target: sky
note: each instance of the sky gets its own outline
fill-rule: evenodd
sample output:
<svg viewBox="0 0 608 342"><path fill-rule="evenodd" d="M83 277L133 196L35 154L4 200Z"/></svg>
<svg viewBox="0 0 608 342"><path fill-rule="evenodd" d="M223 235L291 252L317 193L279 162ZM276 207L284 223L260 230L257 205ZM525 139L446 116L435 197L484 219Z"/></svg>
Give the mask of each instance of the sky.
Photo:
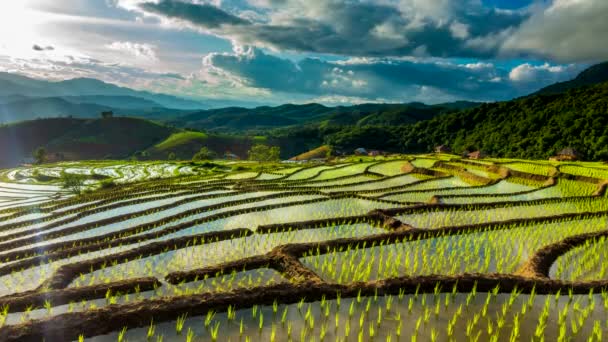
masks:
<svg viewBox="0 0 608 342"><path fill-rule="evenodd" d="M486 101L505 100L524 95L555 82L571 79L591 64L608 59L608 44L604 44L608 31L608 1L604 0L19 0L0 2L0 71L17 73L36 78L55 80L89 77L140 90L147 90L202 100L219 100L265 104L318 102L331 105L370 102L413 102L437 103L459 100Z"/></svg>

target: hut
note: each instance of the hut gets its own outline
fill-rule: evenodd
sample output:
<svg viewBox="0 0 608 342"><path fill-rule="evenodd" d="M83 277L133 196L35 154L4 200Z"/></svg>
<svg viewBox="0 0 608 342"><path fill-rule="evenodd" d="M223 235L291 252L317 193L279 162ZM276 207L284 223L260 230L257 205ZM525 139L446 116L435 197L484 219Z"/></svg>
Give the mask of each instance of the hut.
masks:
<svg viewBox="0 0 608 342"><path fill-rule="evenodd" d="M224 152L224 159L231 160L239 160L240 158L240 157L230 152L226 152L225 154Z"/></svg>
<svg viewBox="0 0 608 342"><path fill-rule="evenodd" d="M371 150L370 152L369 150L368 156L375 157L375 156L379 156L383 153L381 151L377 150Z"/></svg>
<svg viewBox="0 0 608 342"><path fill-rule="evenodd" d="M451 149L446 145L438 145L440 146L436 146L434 150L435 150L435 153L451 153Z"/></svg>
<svg viewBox="0 0 608 342"><path fill-rule="evenodd" d="M366 149L361 147L356 149L355 148L354 153L356 155L367 155L368 153Z"/></svg>
<svg viewBox="0 0 608 342"><path fill-rule="evenodd" d="M486 157L488 155L482 151L478 150L479 151L476 151L468 153L467 157L470 159L481 159Z"/></svg>
<svg viewBox="0 0 608 342"><path fill-rule="evenodd" d="M571 147L567 147L558 152L556 156L550 158L550 160L557 161L574 161L579 159L580 157L579 153L573 148Z"/></svg>

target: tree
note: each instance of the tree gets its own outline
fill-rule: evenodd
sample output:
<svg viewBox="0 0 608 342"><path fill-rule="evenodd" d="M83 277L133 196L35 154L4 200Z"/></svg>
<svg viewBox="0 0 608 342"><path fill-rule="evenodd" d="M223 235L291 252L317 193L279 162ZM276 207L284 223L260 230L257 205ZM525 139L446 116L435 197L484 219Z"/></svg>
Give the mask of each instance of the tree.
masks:
<svg viewBox="0 0 608 342"><path fill-rule="evenodd" d="M75 194L80 194L84 185L85 176L81 175L64 172L61 172L61 180L63 184L62 188L66 189Z"/></svg>
<svg viewBox="0 0 608 342"><path fill-rule="evenodd" d="M261 144L257 144L252 146L248 152L249 160L262 161L280 161L280 148L276 146L271 147L266 145Z"/></svg>
<svg viewBox="0 0 608 342"><path fill-rule="evenodd" d="M170 152L168 155L168 160L176 160L176 154L174 152Z"/></svg>
<svg viewBox="0 0 608 342"><path fill-rule="evenodd" d="M204 145L192 158L193 161L200 161L212 159L212 158L214 155L214 153L206 147Z"/></svg>
<svg viewBox="0 0 608 342"><path fill-rule="evenodd" d="M47 154L45 148L41 147L38 147L34 152L33 156L36 164L43 164L46 160Z"/></svg>

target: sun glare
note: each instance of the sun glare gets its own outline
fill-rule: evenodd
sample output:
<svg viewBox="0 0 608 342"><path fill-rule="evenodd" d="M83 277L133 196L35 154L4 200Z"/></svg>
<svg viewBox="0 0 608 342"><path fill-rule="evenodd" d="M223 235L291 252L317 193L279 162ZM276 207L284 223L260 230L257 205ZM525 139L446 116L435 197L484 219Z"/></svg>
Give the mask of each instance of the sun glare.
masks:
<svg viewBox="0 0 608 342"><path fill-rule="evenodd" d="M45 38L39 31L39 25L48 20L48 15L30 8L29 1L0 1L0 53L8 54L17 57L26 57L31 55L35 52L31 48L33 44L45 44Z"/></svg>

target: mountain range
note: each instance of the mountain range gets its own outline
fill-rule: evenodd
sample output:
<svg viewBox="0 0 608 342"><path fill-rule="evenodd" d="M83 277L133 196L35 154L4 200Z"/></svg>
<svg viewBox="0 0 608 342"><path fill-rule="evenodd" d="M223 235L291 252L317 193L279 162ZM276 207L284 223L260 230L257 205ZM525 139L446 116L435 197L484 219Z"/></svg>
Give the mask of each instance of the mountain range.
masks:
<svg viewBox="0 0 608 342"><path fill-rule="evenodd" d="M567 146L575 147L583 157L592 160L608 160L608 66L607 62L590 67L571 81L554 84L525 97L508 101L489 103L460 102L432 105L418 103L396 104L366 104L351 106L328 107L316 103L300 105L290 104L274 107L265 106L253 108L233 107L199 110L166 108L159 99L130 95L106 94L85 94L94 90L84 88L81 94L66 94L70 84L55 85L54 96L40 96L44 91L33 86L52 82L29 82L28 77L1 75L28 92L24 94L7 92L0 76L0 104L22 113L31 113L44 110L60 112L68 108L79 116L20 121L0 126L0 167L14 166L30 156L36 147L45 147L55 160L143 157L161 159L174 155L181 159L187 159L202 146L207 146L219 155L229 151L244 157L252 144L261 142L280 146L283 159L328 144L335 150L347 151L360 147L407 153L428 152L436 145L447 144L456 152L480 148L493 156L527 158L544 158ZM136 113L139 118L119 117L100 119L98 112L118 107L125 113ZM105 83L102 89L123 89ZM146 116L158 119L154 121L141 118Z"/></svg>

